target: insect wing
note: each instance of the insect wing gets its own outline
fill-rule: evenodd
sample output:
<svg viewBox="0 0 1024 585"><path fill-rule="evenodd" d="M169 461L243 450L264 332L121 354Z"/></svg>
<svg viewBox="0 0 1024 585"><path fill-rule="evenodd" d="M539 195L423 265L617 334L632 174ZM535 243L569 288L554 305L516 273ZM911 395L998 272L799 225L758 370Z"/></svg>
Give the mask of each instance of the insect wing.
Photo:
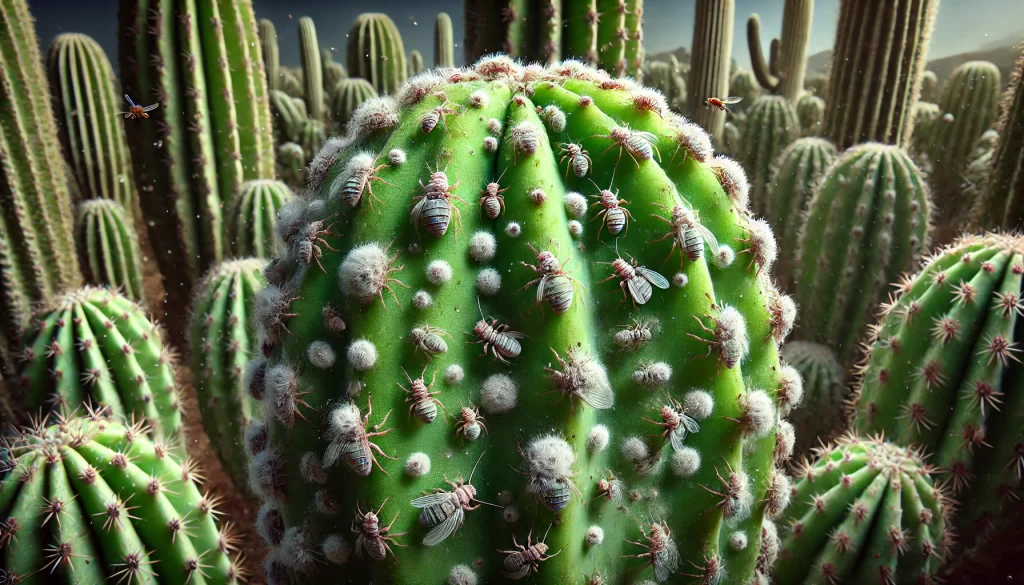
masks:
<svg viewBox="0 0 1024 585"><path fill-rule="evenodd" d="M423 540L424 546L434 546L442 542L454 533L464 520L464 508L458 507L451 516L450 516L443 522L432 529Z"/></svg>
<svg viewBox="0 0 1024 585"><path fill-rule="evenodd" d="M615 479L610 482L609 494L613 502L621 502L624 498L624 493L625 491L624 484L621 480Z"/></svg>
<svg viewBox="0 0 1024 585"><path fill-rule="evenodd" d="M659 273L641 266L634 269L652 284L662 289L668 289L670 285L667 279Z"/></svg>
<svg viewBox="0 0 1024 585"><path fill-rule="evenodd" d="M143 112L149 112L154 110L158 108L160 104L159 103L155 103L150 105L143 108Z"/></svg>
<svg viewBox="0 0 1024 585"><path fill-rule="evenodd" d="M523 339L528 337L526 334L519 332L509 330L500 333L503 335L515 339Z"/></svg>
<svg viewBox="0 0 1024 585"><path fill-rule="evenodd" d="M654 561L655 575L659 582L665 582L678 569L679 561L679 556L677 548L675 544L671 539L665 542L663 549L654 554Z"/></svg>
<svg viewBox="0 0 1024 585"><path fill-rule="evenodd" d="M638 278L631 278L626 281L630 294L635 302L641 306L650 300L652 291L649 285L645 286L645 282Z"/></svg>
<svg viewBox="0 0 1024 585"><path fill-rule="evenodd" d="M536 297L536 303L541 303L544 298L544 293L548 280L548 275L543 275L538 284L537 292Z"/></svg>
<svg viewBox="0 0 1024 585"><path fill-rule="evenodd" d="M700 429L698 424L696 420L689 416L683 414L680 418L682 424L685 428L687 432L694 433L698 433Z"/></svg>
<svg viewBox="0 0 1024 585"><path fill-rule="evenodd" d="M412 224L416 225L418 230L419 221L422 209L427 200L427 199L424 195L416 204L413 208L411 212L410 219Z"/></svg>
<svg viewBox="0 0 1024 585"><path fill-rule="evenodd" d="M349 452L352 447L358 443L354 441L339 441L332 441L326 450L323 459L325 467L330 467L335 464L338 460L342 458L345 453Z"/></svg>
<svg viewBox="0 0 1024 585"><path fill-rule="evenodd" d="M686 435L686 429L682 428L676 428L671 430L669 434L670 443L673 450L677 452L682 451L684 446L683 442Z"/></svg>
<svg viewBox="0 0 1024 585"><path fill-rule="evenodd" d="M440 505L446 502L450 497L450 492L436 492L438 493L429 494L416 498L411 501L412 506L422 509Z"/></svg>
<svg viewBox="0 0 1024 585"><path fill-rule="evenodd" d="M613 407L614 403L614 394L610 385L606 383L603 379L597 379L594 383L582 389L580 395L582 400L587 404L596 409L608 409Z"/></svg>
<svg viewBox="0 0 1024 585"><path fill-rule="evenodd" d="M357 558L363 558L363 550L366 545L366 539L363 533L360 533L357 537L355 543L355 551Z"/></svg>
<svg viewBox="0 0 1024 585"><path fill-rule="evenodd" d="M520 566L514 571L510 571L502 570L502 574L509 580L518 580L527 576L530 570L530 566L531 565L522 560ZM519 552L514 554L520 554Z"/></svg>
<svg viewBox="0 0 1024 585"><path fill-rule="evenodd" d="M719 245L717 239L711 231L703 225L698 222L695 227L705 240L713 255L717 256L719 249Z"/></svg>
<svg viewBox="0 0 1024 585"><path fill-rule="evenodd" d="M720 100L722 104L729 105L735 104L741 102L743 98L735 96L731 96L729 97L723 98Z"/></svg>

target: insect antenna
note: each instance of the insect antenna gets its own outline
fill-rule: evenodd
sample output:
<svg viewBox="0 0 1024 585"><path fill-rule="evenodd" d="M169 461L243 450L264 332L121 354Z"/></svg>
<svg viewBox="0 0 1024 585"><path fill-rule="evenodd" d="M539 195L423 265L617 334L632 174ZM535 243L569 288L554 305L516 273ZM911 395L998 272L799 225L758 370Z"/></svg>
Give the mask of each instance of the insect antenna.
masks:
<svg viewBox="0 0 1024 585"><path fill-rule="evenodd" d="M475 473L475 471L478 465L486 451L485 451L480 454L480 455L471 472L471 474L468 483L472 485L472 479Z"/></svg>
<svg viewBox="0 0 1024 585"><path fill-rule="evenodd" d="M553 522L551 522L545 532L540 542L546 542L546 539L548 534L550 530L553 525Z"/></svg>

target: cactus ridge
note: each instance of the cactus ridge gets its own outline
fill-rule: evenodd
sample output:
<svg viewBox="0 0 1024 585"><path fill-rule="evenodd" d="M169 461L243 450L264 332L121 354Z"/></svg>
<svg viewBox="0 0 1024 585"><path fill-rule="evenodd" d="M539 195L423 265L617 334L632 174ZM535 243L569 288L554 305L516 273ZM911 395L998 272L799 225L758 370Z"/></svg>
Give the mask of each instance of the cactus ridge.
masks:
<svg viewBox="0 0 1024 585"><path fill-rule="evenodd" d="M130 215L120 204L113 200L101 199L79 202L75 230L75 238L83 270L89 283L118 290L130 299L137 301L142 300L144 294L142 260L137 234Z"/></svg>
<svg viewBox="0 0 1024 585"><path fill-rule="evenodd" d="M265 70L268 90L281 90L283 82L281 75L279 50L276 29L272 21L265 19L260 19L258 25L258 33Z"/></svg>
<svg viewBox="0 0 1024 585"><path fill-rule="evenodd" d="M350 30L347 53L349 75L368 80L380 94L393 94L407 79L407 59L401 36L395 24L387 15L379 13L360 14Z"/></svg>
<svg viewBox="0 0 1024 585"><path fill-rule="evenodd" d="M730 64L733 42L733 23L735 11L735 0L698 0L695 9L695 15L691 64L687 86L688 93L686 102L689 117L708 132L717 143L724 138L726 114L716 108L707 107L706 100L710 97L725 97L730 81Z"/></svg>
<svg viewBox="0 0 1024 585"><path fill-rule="evenodd" d="M788 416L796 431L795 459L810 454L814 448L832 441L842 425L847 398L843 370L832 351L827 347L816 343L801 341L791 341L783 349L783 361L798 372L802 383L803 398L800 409Z"/></svg>
<svg viewBox="0 0 1024 585"><path fill-rule="evenodd" d="M800 136L800 125L795 108L784 97L775 95L764 95L753 103L746 114L740 159L751 178L751 197L755 213L765 214L768 204L768 191L774 163L787 146Z"/></svg>
<svg viewBox="0 0 1024 585"><path fill-rule="evenodd" d="M378 96L377 92L369 82L363 79L351 78L341 81L336 87L332 96L331 113L336 128L343 129L352 118L352 116L365 101Z"/></svg>
<svg viewBox="0 0 1024 585"><path fill-rule="evenodd" d="M276 222L277 213L294 195L287 185L279 181L262 179L245 182L233 208L228 227L229 239L233 254L237 257L255 256L261 258L273 257L277 247Z"/></svg>
<svg viewBox="0 0 1024 585"><path fill-rule="evenodd" d="M299 39L300 53L303 72L304 98L310 119L324 121L324 94L323 71L320 50L315 25L312 19L308 17L301 17L299 21Z"/></svg>
<svg viewBox="0 0 1024 585"><path fill-rule="evenodd" d="M411 77L423 72L425 68L424 60L422 54L417 50L412 50L408 56L408 76Z"/></svg>

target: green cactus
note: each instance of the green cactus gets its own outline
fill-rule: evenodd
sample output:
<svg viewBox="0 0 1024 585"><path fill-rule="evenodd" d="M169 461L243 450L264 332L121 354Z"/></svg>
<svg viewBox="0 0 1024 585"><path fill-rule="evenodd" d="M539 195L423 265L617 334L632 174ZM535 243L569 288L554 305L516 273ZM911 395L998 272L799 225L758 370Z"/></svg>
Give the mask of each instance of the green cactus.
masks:
<svg viewBox="0 0 1024 585"><path fill-rule="evenodd" d="M810 76L805 78L805 89L812 94L823 99L828 99L827 92L829 81L829 76L824 74Z"/></svg>
<svg viewBox="0 0 1024 585"><path fill-rule="evenodd" d="M308 118L304 102L300 99L292 97L284 91L272 90L270 94L270 103L276 142L280 144L297 140L303 125Z"/></svg>
<svg viewBox="0 0 1024 585"><path fill-rule="evenodd" d="M122 425L93 412L88 418L59 419L52 427L44 423L23 429L10 446L14 457L9 474L0 481L0 534L4 543L4 577L11 582L64 582L96 585L115 582L182 585L187 583L222 585L244 581L240 560L230 558L229 552L237 549L239 539L228 521L218 527L217 497L201 490L202 473L191 460L180 460L144 436L145 421Z"/></svg>
<svg viewBox="0 0 1024 585"><path fill-rule="evenodd" d="M305 185L305 175L307 158L301 146L293 142L285 142L278 147L277 152L277 177L295 190Z"/></svg>
<svg viewBox="0 0 1024 585"><path fill-rule="evenodd" d="M124 91L141 105L160 104L149 116L154 119L126 124L138 188L147 195L140 202L162 273L172 277L165 280L170 306L183 316L193 286L208 266L219 261L225 253L223 216L244 181L274 176L274 156L271 118L255 17L249 1L213 0L178 2L174 0L121 0L119 30L120 71Z"/></svg>
<svg viewBox="0 0 1024 585"><path fill-rule="evenodd" d="M777 38L772 40L769 60L766 64L762 51L760 36L760 20L758 14L753 14L749 17L747 25L747 37L752 67L757 80L763 88L774 94L781 95L795 106L803 92L808 49L813 19L814 0L786 0L783 12L783 27L781 40Z"/></svg>
<svg viewBox="0 0 1024 585"><path fill-rule="evenodd" d="M262 55L264 62L267 85L269 90L281 90L283 84L281 73L279 51L276 29L272 21L265 19L260 19L258 25L258 33Z"/></svg>
<svg viewBox="0 0 1024 585"><path fill-rule="evenodd" d="M802 466L793 489L792 504L786 514L791 523L782 536L781 553L773 575L773 582L790 584L833 583L865 584L872 583L935 583L948 550L952 535L946 517L951 510L943 492L931 477L932 471L922 460L919 452L881 440L844 437L822 450L815 463Z"/></svg>
<svg viewBox="0 0 1024 585"><path fill-rule="evenodd" d="M267 261L255 258L226 261L210 270L198 287L192 313L189 338L196 395L204 423L204 429L222 462L238 486L246 486L247 458L239 456L246 444L245 433L260 402L248 395L244 382L246 361L259 352L258 343L250 324L255 296L265 285L261 272Z"/></svg>
<svg viewBox="0 0 1024 585"><path fill-rule="evenodd" d="M936 102L939 98L939 86L937 77L934 72L926 70L922 73L920 82L921 86L919 97L920 101L927 102Z"/></svg>
<svg viewBox="0 0 1024 585"><path fill-rule="evenodd" d="M11 366L9 351L30 319L33 304L50 302L65 289L79 285L82 279L76 259L73 237L72 207L46 80L32 18L24 0L0 0L0 101L3 105L0 109L0 271L3 283L0 293L0 359L6 368Z"/></svg>
<svg viewBox="0 0 1024 585"><path fill-rule="evenodd" d="M278 210L293 197L293 193L286 184L275 180L253 180L245 183L235 203L228 225L228 235L232 253L237 257L255 256L261 258L272 257L276 251L276 238L275 225Z"/></svg>
<svg viewBox="0 0 1024 585"><path fill-rule="evenodd" d="M903 272L915 269L929 238L931 203L928 191L916 167L904 150L894 146L869 143L849 149L840 156L814 191L800 235L800 244L795 264L796 298L801 311L801 338L824 344L832 348L841 364L848 367L856 356L858 345L875 308L889 294L885 286Z"/></svg>
<svg viewBox="0 0 1024 585"><path fill-rule="evenodd" d="M788 423L776 421L798 402L796 380L778 364L777 346L791 326L795 310L790 300L766 285L776 247L765 222L748 219L743 173L735 162L713 156L707 136L695 125L667 112L653 92L571 61L548 69L522 68L502 55L465 69L422 78L394 97L367 101L356 115L345 140L329 142L317 159L336 161L327 173L311 178L312 197L281 213L278 229L293 251L269 267L255 318L266 355L250 364L252 389L262 389L271 442L252 459L250 483L266 501L260 523L287 527L307 548L278 547L267 562L268 582L293 571L312 583L334 582L337 562L353 581L420 583L425 575L500 582L513 537L544 539L553 557L541 562L534 583L568 583L596 572L619 583L626 575L736 583L766 578L766 515L780 512L780 471L792 442ZM465 511L464 523L436 549L422 544L429 528L417 525L420 511L409 503L427 490L446 487L442 477L472 481L480 500L507 506ZM675 288L654 291L652 301L636 309L609 265L618 255L670 275ZM357 509L395 518L379 562L350 556L373 545L349 532ZM718 252L678 259L681 233L665 222L674 211L690 227L696 214L717 240ZM629 197L630 228L616 239L614 215L590 209L583 193L598 196L589 179ZM673 399L696 424L676 455L656 422L660 412L671 419ZM667 526L680 557L649 562L620 556L644 553L640 522L662 547ZM365 428L377 461L360 460L347 441ZM445 127L424 131L426 115L445 107ZM321 246L320 267L298 253L308 244ZM560 158L571 137L582 150L574 162ZM606 495L596 491L610 469L629 486L609 482ZM549 271L538 308L535 269ZM418 389L412 417L404 388ZM281 531L262 530L271 545L280 543ZM442 235L446 209L454 215L449 234ZM434 397L446 408L433 417ZM481 347L479 334L497 343ZM635 301L647 301L642 284ZM569 481L581 492L569 497Z"/></svg>
<svg viewBox="0 0 1024 585"><path fill-rule="evenodd" d="M105 289L87 287L66 293L51 306L38 313L33 326L24 335L25 343L19 357L16 398L30 414L45 408L69 414L85 404L108 409L119 418L145 418L154 438L167 442L172 451L184 453L184 444L180 440L182 420L173 371L174 353L164 342L159 328L148 319L140 306L124 296Z"/></svg>
<svg viewBox="0 0 1024 585"><path fill-rule="evenodd" d="M414 50L409 53L408 60L408 75L411 77L423 72L425 68L423 56L418 50Z"/></svg>
<svg viewBox="0 0 1024 585"><path fill-rule="evenodd" d="M304 89L302 81L302 69L281 67L280 70L281 81L280 90L284 92L291 97L301 99L304 97Z"/></svg>
<svg viewBox="0 0 1024 585"><path fill-rule="evenodd" d="M881 6L868 2L844 2L840 7L838 31L833 51L826 105L824 133L841 151L855 144L871 141L907 147L912 130L914 105L917 100L935 16L938 9L939 0L890 0ZM865 39L864 22L884 22L892 25L871 29L870 38Z"/></svg>
<svg viewBox="0 0 1024 585"><path fill-rule="evenodd" d="M734 73L730 79L728 92L729 96L741 97L741 101L730 106L730 111L736 114L744 114L749 107L762 95L763 91L754 74L748 70L741 70Z"/></svg>
<svg viewBox="0 0 1024 585"><path fill-rule="evenodd" d="M83 271L87 281L91 284L117 289L136 302L144 297L142 260L137 234L130 214L117 201L102 199L81 201L78 205L75 232L75 239Z"/></svg>
<svg viewBox="0 0 1024 585"><path fill-rule="evenodd" d="M726 117L725 112L707 106L706 100L711 97L725 97L729 85L735 6L735 0L696 0L691 66L687 83L687 116L707 131L716 143L722 141Z"/></svg>
<svg viewBox="0 0 1024 585"><path fill-rule="evenodd" d="M326 48L321 50L321 60L323 91L325 95L325 99L329 101L331 93L340 82L348 78L347 72L341 64L334 61L332 51Z"/></svg>
<svg viewBox="0 0 1024 585"><path fill-rule="evenodd" d="M982 200L986 196L989 178L992 171L993 159L999 140L999 133L995 130L988 130L981 135L976 142L971 154L970 161L967 165L962 175L961 197L967 201L971 202L971 220L977 219L981 229L991 229L1000 227L1002 218L997 215L993 217L986 216L983 212L979 213L979 208L983 205Z"/></svg>
<svg viewBox="0 0 1024 585"><path fill-rule="evenodd" d="M308 117L313 120L324 121L324 89L323 70L319 45L315 25L312 19L308 17L301 17L298 22L300 54L303 74L304 100L306 104Z"/></svg>
<svg viewBox="0 0 1024 585"><path fill-rule="evenodd" d="M659 90L665 97L670 108L676 111L681 111L685 105L686 97L686 86L680 70L679 64L675 57L670 55L669 61L665 62L658 61L648 62L644 78L646 84Z"/></svg>
<svg viewBox="0 0 1024 585"><path fill-rule="evenodd" d="M911 153L916 156L926 155L931 146L934 134L934 127L940 121L941 113L938 105L930 102L919 101L914 105L913 116L913 133L910 144Z"/></svg>
<svg viewBox="0 0 1024 585"><path fill-rule="evenodd" d="M326 128L324 124L318 120L314 119L306 119L303 123L295 140L302 148L307 157L312 153L318 152L326 139Z"/></svg>
<svg viewBox="0 0 1024 585"><path fill-rule="evenodd" d="M787 146L800 136L800 126L795 108L784 97L776 95L765 95L753 103L747 112L742 140L740 161L751 175L751 196L754 212L764 216L768 203L768 189L774 163Z"/></svg>
<svg viewBox="0 0 1024 585"><path fill-rule="evenodd" d="M391 18L382 13L367 13L359 15L349 32L347 53L349 74L353 76L365 79L371 83L379 94L392 94L406 81L407 73L406 54L400 33Z"/></svg>
<svg viewBox="0 0 1024 585"><path fill-rule="evenodd" d="M797 115L803 136L816 136L821 134L823 129L822 125L825 107L825 103L823 99L812 95L804 95L799 99L796 109Z"/></svg>
<svg viewBox="0 0 1024 585"><path fill-rule="evenodd" d="M339 83L333 93L331 108L332 118L338 130L344 130L345 125L349 123L355 111L366 101L377 96L377 92L369 82L363 79L355 78L349 78Z"/></svg>
<svg viewBox="0 0 1024 585"><path fill-rule="evenodd" d="M1020 475L1024 426L1018 424L1024 414L1024 402L1012 387L1023 368L1015 356L1020 342L1018 305L1024 273L1024 241L1018 235L968 236L939 251L918 275L902 280L897 289L901 296L883 307L885 314L872 332L871 344L862 368L862 378L855 406L855 428L863 432L882 432L899 443L920 445L929 455L929 462L944 471L958 505L957 530L962 535L995 529L1003 512L1021 492Z"/></svg>
<svg viewBox="0 0 1024 585"><path fill-rule="evenodd" d="M453 27L451 19L447 13L442 12L437 14L435 21L434 40L434 68L451 68L455 67L455 56Z"/></svg>
<svg viewBox="0 0 1024 585"><path fill-rule="evenodd" d="M846 398L844 371L831 350L827 347L816 343L801 341L793 341L786 344L782 353L784 361L798 372L802 381L803 397L800 408L792 413L789 419L796 432L796 440L794 448L794 457L808 456L813 449L834 439L843 426Z"/></svg>

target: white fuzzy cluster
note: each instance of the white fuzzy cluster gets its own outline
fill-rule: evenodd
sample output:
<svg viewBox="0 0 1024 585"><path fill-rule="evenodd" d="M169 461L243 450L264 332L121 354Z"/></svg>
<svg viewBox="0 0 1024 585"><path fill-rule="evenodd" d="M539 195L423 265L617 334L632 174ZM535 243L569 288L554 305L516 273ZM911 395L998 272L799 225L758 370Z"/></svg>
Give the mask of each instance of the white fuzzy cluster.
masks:
<svg viewBox="0 0 1024 585"><path fill-rule="evenodd" d="M533 441L528 447L524 455L528 473L533 484L542 479L562 479L570 477L574 474L573 469L576 459L573 449L565 440L556 435L545 435Z"/></svg>
<svg viewBox="0 0 1024 585"><path fill-rule="evenodd" d="M698 451L692 447L684 446L681 450L674 452L672 456L671 465L672 472L678 477L683 478L688 478L694 475L700 469L701 463L701 457Z"/></svg>
<svg viewBox="0 0 1024 585"><path fill-rule="evenodd" d="M637 463L646 460L650 455L648 447L641 437L637 436L632 436L625 439L620 447L622 455L626 460L632 463Z"/></svg>
<svg viewBox="0 0 1024 585"><path fill-rule="evenodd" d="M667 384L671 378L672 374L672 370L671 366L664 362L655 362L644 366L640 369L634 372L632 376L634 381L639 385L646 388L654 388L661 387Z"/></svg>
<svg viewBox="0 0 1024 585"><path fill-rule="evenodd" d="M438 259L429 263L426 269L426 276L429 282L435 285L441 285L450 281L453 276L453 270L450 264L444 260Z"/></svg>
<svg viewBox="0 0 1024 585"><path fill-rule="evenodd" d="M714 155L714 151L710 137L700 126L680 116L676 115L673 118L673 127L676 133L675 139L687 153L700 163L707 163Z"/></svg>
<svg viewBox="0 0 1024 585"><path fill-rule="evenodd" d="M507 224L505 230L506 235L512 238L516 238L521 235L522 229L519 223L512 221Z"/></svg>
<svg viewBox="0 0 1024 585"><path fill-rule="evenodd" d="M302 527L296 526L287 529L279 546L278 560L291 569L300 573L311 573L316 566L317 560L306 532Z"/></svg>
<svg viewBox="0 0 1024 585"><path fill-rule="evenodd" d="M786 417L795 409L799 406L804 395L803 381L801 375L796 369L789 365L785 365L780 369L779 380L779 388L777 392L779 403L779 408L781 416Z"/></svg>
<svg viewBox="0 0 1024 585"><path fill-rule="evenodd" d="M588 202L586 197L579 193L574 191L569 191L564 198L564 204L567 212L571 217L579 219L585 217L588 207Z"/></svg>
<svg viewBox="0 0 1024 585"><path fill-rule="evenodd" d="M300 197L294 197L277 210L276 225L277 234L282 241L286 242L290 242L298 233L305 218L305 213L309 203L307 199Z"/></svg>
<svg viewBox="0 0 1024 585"><path fill-rule="evenodd" d="M741 358L745 358L749 352L749 339L745 319L741 313L733 307L724 304L716 321L717 325L717 339L721 343L731 340L737 341L741 350Z"/></svg>
<svg viewBox="0 0 1024 585"><path fill-rule="evenodd" d="M764 559L765 566L773 566L778 557L781 546L781 542L778 535L777 528L772 521L765 519L762 523L762 536L760 548L760 559Z"/></svg>
<svg viewBox="0 0 1024 585"><path fill-rule="evenodd" d="M776 442L774 452L774 459L777 465L781 466L786 464L792 456L795 446L795 429L789 421L784 420L780 420L776 427Z"/></svg>
<svg viewBox="0 0 1024 585"><path fill-rule="evenodd" d="M249 394L253 399L261 401L264 395L265 381L265 376L267 365L267 360L261 356L257 356L247 362L244 372L243 379L243 383Z"/></svg>
<svg viewBox="0 0 1024 585"><path fill-rule="evenodd" d="M707 418L712 413L714 406L714 399L711 393L704 390L698 389L687 392L684 396L682 402L685 413L689 416L699 421Z"/></svg>
<svg viewBox="0 0 1024 585"><path fill-rule="evenodd" d="M373 242L352 248L338 267L338 282L343 293L347 296L353 297L361 304L367 304L380 294L386 282L390 262L385 250L377 242Z"/></svg>
<svg viewBox="0 0 1024 585"><path fill-rule="evenodd" d="M687 275L682 272L678 272L673 276L672 281L672 285L678 288L685 287L688 283L689 280Z"/></svg>
<svg viewBox="0 0 1024 585"><path fill-rule="evenodd" d="M350 141L340 137L332 137L327 139L316 155L312 159L308 166L307 182L315 192L323 183L330 169L340 153L349 146Z"/></svg>
<svg viewBox="0 0 1024 585"><path fill-rule="evenodd" d="M327 438L331 444L326 449L323 462L326 467L331 467L341 456L341 446L359 437L363 432L364 423L357 405L351 403L347 403L333 409L329 414L328 419Z"/></svg>
<svg viewBox="0 0 1024 585"><path fill-rule="evenodd" d="M584 228L581 222L575 220L571 220L567 222L567 227L569 234L573 237L578 239L582 237L583 232Z"/></svg>
<svg viewBox="0 0 1024 585"><path fill-rule="evenodd" d="M344 565L350 560L353 551L351 546L340 534L329 534L323 541L321 545L323 556L327 561L335 565Z"/></svg>
<svg viewBox="0 0 1024 585"><path fill-rule="evenodd" d="M388 96L383 96L369 99L359 106L353 114L346 129L349 135L357 133L363 135L394 128L399 124L400 120L398 104L394 99Z"/></svg>
<svg viewBox="0 0 1024 585"><path fill-rule="evenodd" d="M297 384L297 378L293 369L286 364L279 364L267 370L264 378L265 402L276 417L287 426L293 424L296 407L295 403Z"/></svg>
<svg viewBox="0 0 1024 585"><path fill-rule="evenodd" d="M483 146L486 152L493 154L493 153L497 152L499 144L497 139L492 136L488 136L483 139Z"/></svg>
<svg viewBox="0 0 1024 585"><path fill-rule="evenodd" d="M760 218L756 218L749 221L747 227L749 234L747 245L753 254L755 260L759 266L759 270L768 271L774 263L777 258L778 251L777 244L773 231L768 222Z"/></svg>
<svg viewBox="0 0 1024 585"><path fill-rule="evenodd" d="M397 93L398 99L401 104L407 106L415 105L424 99L428 95L442 87L446 82L445 78L435 70L429 70L420 73L410 78L402 86Z"/></svg>
<svg viewBox="0 0 1024 585"><path fill-rule="evenodd" d="M484 108L489 102L489 96L484 90L477 90L472 92L468 101L470 107L477 108Z"/></svg>
<svg viewBox="0 0 1024 585"><path fill-rule="evenodd" d="M330 491L326 489L319 489L314 495L314 504L315 508L319 513L330 516L337 515L340 511L341 506L337 497Z"/></svg>
<svg viewBox="0 0 1024 585"><path fill-rule="evenodd" d="M766 492L766 499L767 503L766 510L770 518L776 519L780 517L790 503L792 492L792 480L781 470L777 468L772 472L769 482L769 486Z"/></svg>
<svg viewBox="0 0 1024 585"><path fill-rule="evenodd" d="M605 535L603 528L597 525L593 525L587 528L584 538L585 544L591 547L600 545L603 543Z"/></svg>
<svg viewBox="0 0 1024 585"><path fill-rule="evenodd" d="M745 211L749 203L749 185L745 171L739 163L725 156L719 155L707 163L715 173L721 185L737 208Z"/></svg>
<svg viewBox="0 0 1024 585"><path fill-rule="evenodd" d="M728 480L732 486L736 486L736 490L730 494L730 498L724 509L724 514L730 521L730 525L741 522L749 517L752 510L753 502L753 495L750 488L750 483L748 475L743 470L735 470L730 475Z"/></svg>
<svg viewBox="0 0 1024 585"><path fill-rule="evenodd" d="M732 265L735 260L735 251L730 246L722 244L720 245L717 253L711 258L714 265L719 268L726 268Z"/></svg>
<svg viewBox="0 0 1024 585"><path fill-rule="evenodd" d="M771 431L775 424L776 410L771 398L764 390L756 389L740 395L741 425L746 435L758 438L763 438Z"/></svg>
<svg viewBox="0 0 1024 585"><path fill-rule="evenodd" d="M487 129L489 133L495 136L499 136L502 134L503 128L502 122L495 118L490 118L487 123Z"/></svg>
<svg viewBox="0 0 1024 585"><path fill-rule="evenodd" d="M268 426L257 420L252 420L247 427L245 435L245 444L247 454L251 457L262 452L268 447L270 440Z"/></svg>
<svg viewBox="0 0 1024 585"><path fill-rule="evenodd" d="M433 299L429 292L424 290L420 290L413 294L413 306L422 310L431 307L433 304Z"/></svg>
<svg viewBox="0 0 1024 585"><path fill-rule="evenodd" d="M504 506L502 513L504 520L509 523L513 523L518 521L520 517L520 512L517 506L513 504L508 504Z"/></svg>
<svg viewBox="0 0 1024 585"><path fill-rule="evenodd" d="M547 198L547 193L541 188L535 188L530 191L528 195L531 201L538 206L543 204Z"/></svg>
<svg viewBox="0 0 1024 585"><path fill-rule="evenodd" d="M467 565L457 565L452 568L448 578L448 585L478 585L478 578L475 572Z"/></svg>
<svg viewBox="0 0 1024 585"><path fill-rule="evenodd" d="M256 516L255 525L258 533L267 545L274 548L280 544L284 536L285 528L285 524L283 516L279 508L275 504L267 503L261 507Z"/></svg>
<svg viewBox="0 0 1024 585"><path fill-rule="evenodd" d="M589 452L594 453L603 452L607 447L610 441L610 432L606 425L598 424L590 428L587 439L587 448Z"/></svg>
<svg viewBox="0 0 1024 585"><path fill-rule="evenodd" d="M528 121L521 121L512 127L509 132L509 138L516 152L528 155L536 153L539 147L539 132L536 126L532 123Z"/></svg>
<svg viewBox="0 0 1024 585"><path fill-rule="evenodd" d="M746 549L748 544L747 535L742 531L734 531L729 535L728 542L731 549L738 552Z"/></svg>
<svg viewBox="0 0 1024 585"><path fill-rule="evenodd" d="M518 386L514 380L505 374L493 374L483 382L480 392L480 404L484 411L490 414L495 414L509 412L517 406L518 398Z"/></svg>
<svg viewBox="0 0 1024 585"><path fill-rule="evenodd" d="M430 473L431 467L431 459L426 453L420 452L415 452L408 457L405 463L404 468L406 475L415 478L420 478L425 476Z"/></svg>
<svg viewBox="0 0 1024 585"><path fill-rule="evenodd" d="M406 152L403 150L398 148L394 148L389 152L388 156L388 160L391 165L396 167L402 165L406 162L407 158Z"/></svg>
<svg viewBox="0 0 1024 585"><path fill-rule="evenodd" d="M564 131L566 126L566 117L563 111L556 106L550 105L545 107L542 112L542 116L551 131L555 133L560 133Z"/></svg>
<svg viewBox="0 0 1024 585"><path fill-rule="evenodd" d="M469 247L469 255L474 261L482 263L487 262L493 259L496 253L497 241L492 233L484 231L478 231L471 237Z"/></svg>
<svg viewBox="0 0 1024 585"><path fill-rule="evenodd" d="M347 358L350 365L357 371L362 372L369 370L375 365L378 358L377 350L374 344L365 338L361 338L353 341L350 345L347 351Z"/></svg>
<svg viewBox="0 0 1024 585"><path fill-rule="evenodd" d="M320 369L329 369L333 367L336 361L336 353L328 342L321 340L315 340L308 345L307 350L307 358L312 365Z"/></svg>
<svg viewBox="0 0 1024 585"><path fill-rule="evenodd" d="M328 480L328 474L319 455L311 451L304 453L300 461L300 474L306 483L326 484Z"/></svg>
<svg viewBox="0 0 1024 585"><path fill-rule="evenodd" d="M500 292L502 281L501 275L494 268L485 268L478 273L476 281L477 288L481 295L486 296L495 296Z"/></svg>

